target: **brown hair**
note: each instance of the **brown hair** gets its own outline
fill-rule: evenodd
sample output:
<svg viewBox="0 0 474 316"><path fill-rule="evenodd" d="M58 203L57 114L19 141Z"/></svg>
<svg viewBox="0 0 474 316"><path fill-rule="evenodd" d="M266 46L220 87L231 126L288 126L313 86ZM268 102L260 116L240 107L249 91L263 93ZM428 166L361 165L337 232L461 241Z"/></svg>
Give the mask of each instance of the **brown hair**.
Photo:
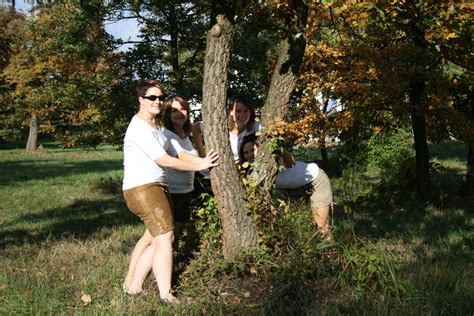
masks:
<svg viewBox="0 0 474 316"><path fill-rule="evenodd" d="M253 143L258 146L259 144L259 140L256 134L248 134L250 135L246 135L243 139L239 149L239 159L241 164L245 162L246 162L244 155L244 145L250 142Z"/></svg>
<svg viewBox="0 0 474 316"><path fill-rule="evenodd" d="M161 91L164 95L165 90L162 84L158 81L156 80L146 79L141 81L140 81L136 88L137 93L138 97L142 97L146 95L146 93L150 88L155 87L161 90Z"/></svg>
<svg viewBox="0 0 474 316"><path fill-rule="evenodd" d="M172 105L174 101L178 102L187 112L187 119L184 124L183 129L186 136L190 134L191 129L190 114L190 107L187 101L180 95L175 94L170 97L166 99L162 116L161 120L164 127L176 133L176 131L171 121Z"/></svg>
<svg viewBox="0 0 474 316"><path fill-rule="evenodd" d="M250 116L249 121L246 126L252 125L255 121L256 114L254 109L250 102L246 97L241 95L238 95L231 98L229 105L227 109L228 122L229 130L231 130L235 127L235 123L234 119L230 116L230 112L235 108L236 103L240 103L244 105L250 112Z"/></svg>

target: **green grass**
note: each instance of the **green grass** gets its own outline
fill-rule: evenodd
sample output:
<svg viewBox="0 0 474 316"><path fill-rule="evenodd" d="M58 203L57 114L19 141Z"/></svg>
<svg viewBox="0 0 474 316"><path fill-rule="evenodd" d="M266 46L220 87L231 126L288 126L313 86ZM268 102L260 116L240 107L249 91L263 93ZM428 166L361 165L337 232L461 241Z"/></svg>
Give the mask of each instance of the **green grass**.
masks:
<svg viewBox="0 0 474 316"><path fill-rule="evenodd" d="M175 287L185 303L176 308L160 304L152 276L146 281L144 294L134 297L124 296L121 287L132 248L143 231L143 225L125 206L119 185L122 174L122 152L111 147L104 147L91 151L59 149L53 144L44 144L45 152L27 156L21 146L2 144L0 152L0 272L0 314L246 314L288 315L293 314L430 314L471 315L474 311L473 225L472 201L460 195L465 167L465 146L455 143L430 146L431 157L443 166L433 177L436 196L431 203L422 203L398 197L377 179L356 182L353 197L342 194L346 179L341 176L332 177L337 206L333 217L334 233L337 243L329 246L315 237L307 204L290 200L281 206L272 241L273 249L264 248L230 261L223 260L217 246L197 254L192 261L176 261ZM318 150L302 150L299 154L307 160L319 160ZM84 295L90 295L91 303L83 302Z"/></svg>

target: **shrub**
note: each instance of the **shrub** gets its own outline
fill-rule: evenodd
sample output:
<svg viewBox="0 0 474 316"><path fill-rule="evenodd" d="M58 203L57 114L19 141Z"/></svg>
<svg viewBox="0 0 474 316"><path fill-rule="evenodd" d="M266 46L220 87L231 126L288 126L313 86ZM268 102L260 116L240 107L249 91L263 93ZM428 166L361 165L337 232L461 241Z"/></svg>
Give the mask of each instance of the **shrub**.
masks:
<svg viewBox="0 0 474 316"><path fill-rule="evenodd" d="M374 134L366 143L367 156L366 160L368 169L376 172L382 175L393 174L397 172L401 163L407 159L414 157L415 153L410 142L411 134L405 130L399 129L383 134Z"/></svg>
<svg viewBox="0 0 474 316"><path fill-rule="evenodd" d="M220 248L221 244L221 224L216 201L213 195L206 193L201 193L199 198L202 202L201 204L202 206L195 209L195 213L197 218L195 223L196 231L199 234L201 242L201 249L212 248Z"/></svg>

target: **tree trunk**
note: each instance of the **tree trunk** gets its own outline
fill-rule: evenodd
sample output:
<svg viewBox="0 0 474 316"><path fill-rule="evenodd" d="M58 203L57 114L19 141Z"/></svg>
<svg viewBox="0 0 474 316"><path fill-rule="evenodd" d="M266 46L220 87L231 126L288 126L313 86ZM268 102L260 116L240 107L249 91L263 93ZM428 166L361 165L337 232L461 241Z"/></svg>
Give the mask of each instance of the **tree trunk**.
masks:
<svg viewBox="0 0 474 316"><path fill-rule="evenodd" d="M411 119L414 137L414 144L416 156L416 191L419 198L426 199L431 195L431 184L429 168L429 156L427 143L426 126L426 122L424 116L420 114L421 110L416 111L420 106L420 102L425 86L424 82L412 82L409 96L412 107Z"/></svg>
<svg viewBox="0 0 474 316"><path fill-rule="evenodd" d="M32 114L30 122L29 133L29 134L26 147L26 153L33 152L37 149L38 145L37 146L38 130L38 121L36 115Z"/></svg>
<svg viewBox="0 0 474 316"><path fill-rule="evenodd" d="M220 155L220 165L210 171L212 189L216 199L223 230L223 251L226 258L232 257L241 252L254 248L257 244L257 229L251 213L246 207L244 189L235 164L229 143L228 136L227 116L225 108L228 83L227 75L233 32L233 28L230 22L224 16L219 15L216 23L208 34L204 68L202 116L205 124L204 137L206 148L218 151Z"/></svg>
<svg viewBox="0 0 474 316"><path fill-rule="evenodd" d="M422 96L425 91L426 83L422 78L424 74L419 74L410 84L409 100L412 108L411 116L414 138L414 142L416 157L416 191L419 198L426 200L431 194L431 183L429 165L429 156L427 143L426 126L425 118L422 113L426 113L421 103ZM413 24L408 27L415 45L425 50L427 49L423 31Z"/></svg>
<svg viewBox="0 0 474 316"><path fill-rule="evenodd" d="M322 134L322 138L320 142L321 146L320 145L320 150L322 158L323 161L326 162L328 161L328 154L326 145L325 134L323 130ZM322 96L322 112L326 114L327 114L329 103L329 98L325 96Z"/></svg>
<svg viewBox="0 0 474 316"><path fill-rule="evenodd" d="M471 143L468 147L467 169L466 178L466 195L469 197L474 197L474 145L472 144Z"/></svg>
<svg viewBox="0 0 474 316"><path fill-rule="evenodd" d="M180 65L179 59L180 53L179 55L178 40L178 30L176 18L173 12L170 12L168 19L168 24L170 25L170 29L168 30L170 34L170 54L172 69L172 76L174 80L175 84L175 89L178 91L182 91L183 85L183 76L182 71Z"/></svg>
<svg viewBox="0 0 474 316"><path fill-rule="evenodd" d="M265 104L262 109L262 126L268 126L268 123L277 118L283 118L286 114L288 110L288 103L292 93L296 85L298 74L306 45L306 42L303 33L306 23L308 7L301 1L293 1L293 15L289 16L287 20L287 28L288 32L287 36L282 43L277 63L273 72L270 85ZM258 180L261 185L261 193L267 197L273 185L277 170L277 167L274 155L268 149L268 144L272 139L267 130L261 138L261 147L264 150L260 150L252 173L252 177Z"/></svg>
<svg viewBox="0 0 474 316"><path fill-rule="evenodd" d="M424 199L428 198L431 193L431 184L429 168L429 158L426 134L426 124L425 119L423 116L416 114L412 114L411 117L414 136L414 142L416 157L416 185L417 193L420 198Z"/></svg>

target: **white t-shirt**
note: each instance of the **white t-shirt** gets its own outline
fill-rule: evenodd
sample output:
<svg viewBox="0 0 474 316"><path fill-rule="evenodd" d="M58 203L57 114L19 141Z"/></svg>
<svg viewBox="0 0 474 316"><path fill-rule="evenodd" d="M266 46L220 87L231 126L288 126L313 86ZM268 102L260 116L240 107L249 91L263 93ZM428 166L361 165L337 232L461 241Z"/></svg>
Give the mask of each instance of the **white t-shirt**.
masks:
<svg viewBox="0 0 474 316"><path fill-rule="evenodd" d="M178 194L190 192L194 190L194 171L181 171L170 168L167 168L168 179L167 183L168 183L170 193L178 193ZM168 138L170 145L167 151L169 155L173 157L177 157L179 152L185 151L195 156L198 156L197 152L190 141L189 137L182 139L176 134L172 131L166 128L162 129L164 135Z"/></svg>
<svg viewBox="0 0 474 316"><path fill-rule="evenodd" d="M308 163L297 161L294 167L285 169L285 170L277 173L275 181L275 187L282 189L296 189L301 187L315 180L319 174L319 166L315 163Z"/></svg>
<svg viewBox="0 0 474 316"><path fill-rule="evenodd" d="M240 163L239 154L239 150L242 143L244 137L248 135L257 133L261 128L261 123L257 121L256 121L246 127L247 128L237 135L235 135L229 132L229 139L231 146L233 154L234 160L236 163Z"/></svg>
<svg viewBox="0 0 474 316"><path fill-rule="evenodd" d="M261 128L261 123L258 121L254 121L253 123L247 126L245 130L243 130L240 134L236 135L233 135L230 131L229 134L229 140L231 147L235 163L239 163L239 152L240 146L244 137L248 135L257 133ZM200 120L199 125L201 132L205 131L204 130L204 125L202 121L201 122Z"/></svg>
<svg viewBox="0 0 474 316"><path fill-rule="evenodd" d="M166 171L154 162L165 154L169 144L167 139L161 131L154 128L135 115L132 119L126 131L124 139L124 176L122 188L125 190L149 183L166 183Z"/></svg>

